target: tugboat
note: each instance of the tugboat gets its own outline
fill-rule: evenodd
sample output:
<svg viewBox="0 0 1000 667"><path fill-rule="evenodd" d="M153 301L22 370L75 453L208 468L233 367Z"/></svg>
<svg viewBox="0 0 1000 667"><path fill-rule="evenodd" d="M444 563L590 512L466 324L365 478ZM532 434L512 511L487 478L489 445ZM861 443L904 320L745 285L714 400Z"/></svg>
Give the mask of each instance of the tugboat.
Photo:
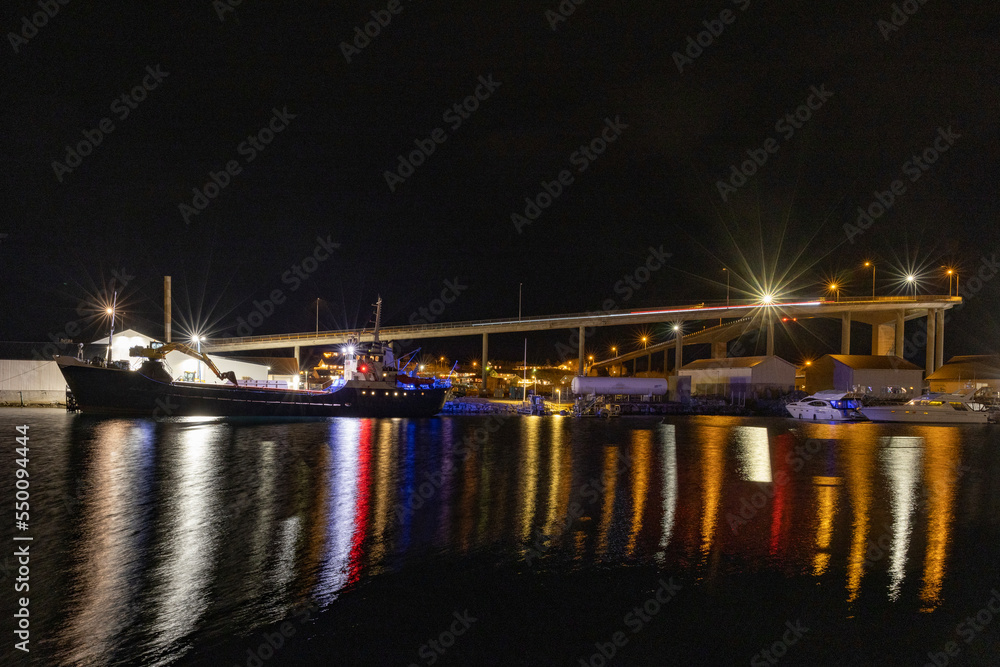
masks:
<svg viewBox="0 0 1000 667"><path fill-rule="evenodd" d="M129 370L125 362L86 361L60 354L54 357L80 410L85 413L158 416L323 417L431 417L441 412L451 382L405 375L399 368L390 344L379 340L379 331L382 299L377 298L373 341L350 340L345 348L344 376L323 390L293 389L241 386L232 371L224 373L205 355L181 343L152 344L148 347L132 347L130 356L146 359L137 370ZM203 361L224 384L210 384L173 380L163 365L163 357L174 349Z"/></svg>

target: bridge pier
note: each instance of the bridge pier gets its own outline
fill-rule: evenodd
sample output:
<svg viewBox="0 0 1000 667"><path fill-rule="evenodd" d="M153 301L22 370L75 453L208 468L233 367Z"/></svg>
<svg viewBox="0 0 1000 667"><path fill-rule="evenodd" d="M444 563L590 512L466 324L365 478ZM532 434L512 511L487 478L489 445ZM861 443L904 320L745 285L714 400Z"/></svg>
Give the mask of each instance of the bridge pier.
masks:
<svg viewBox="0 0 1000 667"><path fill-rule="evenodd" d="M895 318L895 333L893 354L898 357L903 358L904 347L905 311L901 309L896 311Z"/></svg>
<svg viewBox="0 0 1000 667"><path fill-rule="evenodd" d="M894 338L895 323L872 323L872 335L871 354L883 356L891 354Z"/></svg>
<svg viewBox="0 0 1000 667"><path fill-rule="evenodd" d="M578 375L584 375L585 351L585 327L581 326L579 329L578 356Z"/></svg>
<svg viewBox="0 0 1000 667"><path fill-rule="evenodd" d="M482 388L485 393L486 390L486 383L488 375L487 371L488 357L488 334L484 333L482 336L482 359L481 363L482 373Z"/></svg>
<svg viewBox="0 0 1000 667"><path fill-rule="evenodd" d="M841 355L849 355L851 346L851 313L845 310L842 314L841 345Z"/></svg>
<svg viewBox="0 0 1000 667"><path fill-rule="evenodd" d="M711 353L713 359L725 359L727 356L727 342L713 342L711 345Z"/></svg>
<svg viewBox="0 0 1000 667"><path fill-rule="evenodd" d="M926 319L926 344L925 367L926 375L929 375L935 371L935 346L936 348L935 335L936 330L935 321L936 319L935 310L928 308Z"/></svg>
<svg viewBox="0 0 1000 667"><path fill-rule="evenodd" d="M297 371L301 370L300 365L300 346L293 346L293 355L295 359L296 363Z"/></svg>
<svg viewBox="0 0 1000 667"><path fill-rule="evenodd" d="M944 319L945 311L939 308L936 312L935 355L935 371L943 365L944 349Z"/></svg>

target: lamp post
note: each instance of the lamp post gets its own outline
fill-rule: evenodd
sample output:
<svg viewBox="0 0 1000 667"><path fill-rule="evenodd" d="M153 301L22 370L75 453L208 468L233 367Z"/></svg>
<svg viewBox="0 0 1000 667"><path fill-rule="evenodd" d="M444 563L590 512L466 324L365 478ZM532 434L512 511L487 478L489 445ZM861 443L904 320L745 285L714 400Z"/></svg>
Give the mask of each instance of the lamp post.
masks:
<svg viewBox="0 0 1000 667"><path fill-rule="evenodd" d="M111 321L109 337L106 359L109 363L112 359L112 349L117 300L117 290L115 290L113 294L113 300L111 308L107 309L108 314L111 316Z"/></svg>
<svg viewBox="0 0 1000 667"><path fill-rule="evenodd" d="M316 316L315 320L316 332L317 338L318 336L318 314L320 302L320 298L317 297L316 302Z"/></svg>
<svg viewBox="0 0 1000 667"><path fill-rule="evenodd" d="M905 278L907 284L913 287L913 295L916 296L916 276L913 274L908 274Z"/></svg>
<svg viewBox="0 0 1000 667"><path fill-rule="evenodd" d="M522 297L523 283L519 283L519 294L518 317L518 321L521 322L522 312Z"/></svg>
<svg viewBox="0 0 1000 667"><path fill-rule="evenodd" d="M952 295L952 277L954 274L956 286L956 294L957 296L958 280L958 272L952 268L945 266L941 266L945 269L949 279L949 297L953 296Z"/></svg>
<svg viewBox="0 0 1000 667"><path fill-rule="evenodd" d="M872 300L875 301L875 267L874 263L870 261L866 261L864 264L864 267L871 267L872 271Z"/></svg>
<svg viewBox="0 0 1000 667"><path fill-rule="evenodd" d="M832 283L828 286L828 290L833 291L835 295L835 301L839 301L839 285L836 283Z"/></svg>
<svg viewBox="0 0 1000 667"><path fill-rule="evenodd" d="M726 275L727 280L726 287L726 307L728 311L730 304L730 278L731 272L726 268L721 269ZM723 319L721 315L719 324L721 326Z"/></svg>
<svg viewBox="0 0 1000 667"><path fill-rule="evenodd" d="M199 335L195 335L192 339L192 342L196 343L198 353L201 354L200 344L203 339L203 337ZM197 378L199 382L202 380L202 363L200 357L198 361L197 374Z"/></svg>

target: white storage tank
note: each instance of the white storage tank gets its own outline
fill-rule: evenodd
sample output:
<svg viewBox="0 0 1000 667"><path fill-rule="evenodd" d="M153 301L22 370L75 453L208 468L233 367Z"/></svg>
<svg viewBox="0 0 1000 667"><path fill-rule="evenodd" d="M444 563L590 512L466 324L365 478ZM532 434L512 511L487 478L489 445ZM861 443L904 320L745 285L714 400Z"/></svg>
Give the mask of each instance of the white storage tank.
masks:
<svg viewBox="0 0 1000 667"><path fill-rule="evenodd" d="M655 395L662 396L667 394L668 388L668 380L661 378L630 378L577 376L572 379L571 388L573 393L579 395L593 394L600 395Z"/></svg>

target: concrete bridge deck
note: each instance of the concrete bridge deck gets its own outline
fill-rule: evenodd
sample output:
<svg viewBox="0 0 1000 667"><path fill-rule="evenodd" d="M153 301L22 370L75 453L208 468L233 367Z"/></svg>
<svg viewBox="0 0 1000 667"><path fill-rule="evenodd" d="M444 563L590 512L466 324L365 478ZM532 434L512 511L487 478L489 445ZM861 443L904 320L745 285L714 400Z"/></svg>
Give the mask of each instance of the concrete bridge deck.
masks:
<svg viewBox="0 0 1000 667"><path fill-rule="evenodd" d="M962 303L961 297L920 295L910 297L896 296L783 301L764 304L759 301L737 301L700 304L694 307L669 307L603 311L557 315L383 327L380 336L386 340L409 341L420 339L478 335L483 337L484 373L488 350L488 335L494 334L567 329L576 329L580 373L584 368L585 329L594 327L667 322L683 326L685 322L720 319L741 320L745 330L755 325L767 329L767 354L773 354L773 329L775 321L783 317L818 317L842 319L842 353L849 353L851 320L873 325L873 339L880 354L902 349L902 322L917 317L928 317L928 374L943 362L943 339L944 311ZM371 340L373 333L354 330L327 331L212 339L202 343L202 349L210 353L231 352L294 347L296 359L301 346L325 346L343 344L349 339ZM737 327L724 325L713 328L720 341L708 338L709 329L680 336L672 343L678 350L685 344L727 341L742 333Z"/></svg>

